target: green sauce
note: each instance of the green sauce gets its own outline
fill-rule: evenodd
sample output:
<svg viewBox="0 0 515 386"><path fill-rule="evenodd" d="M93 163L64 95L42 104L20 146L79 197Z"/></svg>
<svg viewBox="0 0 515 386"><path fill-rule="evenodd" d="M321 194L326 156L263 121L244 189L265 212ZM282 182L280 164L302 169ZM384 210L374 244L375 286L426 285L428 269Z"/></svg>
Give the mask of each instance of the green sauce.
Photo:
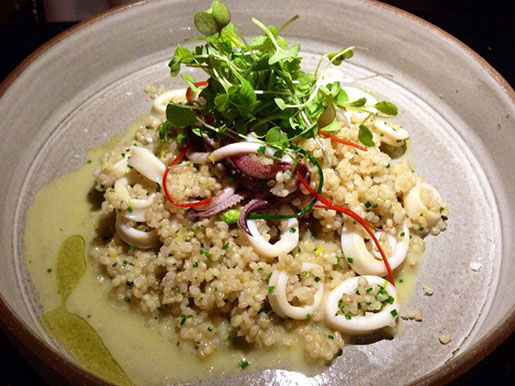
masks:
<svg viewBox="0 0 515 386"><path fill-rule="evenodd" d="M57 290L61 297L61 305L65 307L66 301L73 290L86 272L85 251L85 242L83 237L76 235L68 238L62 243L58 253L56 265L56 280Z"/></svg>
<svg viewBox="0 0 515 386"><path fill-rule="evenodd" d="M54 310L40 316L41 323L46 330L59 341L60 344L71 354L73 358L87 369L113 383L119 385L132 385L129 379L113 358L94 329L82 318L74 314L67 312L63 307L59 307Z"/></svg>

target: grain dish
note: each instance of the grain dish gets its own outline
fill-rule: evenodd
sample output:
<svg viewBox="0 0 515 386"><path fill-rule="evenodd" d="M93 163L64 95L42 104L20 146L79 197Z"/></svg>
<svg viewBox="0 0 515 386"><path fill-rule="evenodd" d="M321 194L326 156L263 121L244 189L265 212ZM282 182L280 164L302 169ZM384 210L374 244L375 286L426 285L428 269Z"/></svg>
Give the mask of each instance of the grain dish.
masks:
<svg viewBox="0 0 515 386"><path fill-rule="evenodd" d="M376 99L370 90L362 90L357 81L346 79L336 66L353 56L352 46L324 56L313 75L301 71L298 45L288 46L277 30L252 19L264 33L247 43L237 32L224 5L216 1L208 11L196 13L195 25L207 42L191 51L179 45L169 65L173 77L182 67L200 68L209 75L208 80L196 81L190 74L183 76L188 88L165 91L162 87L148 87L147 92L153 97L152 114L130 140L101 156L101 167L95 172L96 189L103 194L102 210L106 218L113 218L115 225L95 238L90 253L115 299L129 304L128 312L139 312L165 321L178 333L179 341L203 357L214 355L222 348L240 341L257 350L301 341L308 360L331 362L341 351L347 337L380 331L393 336L402 306L395 285L395 270L424 248L423 237L444 231L448 208L436 189L415 172L413 165L403 155L409 142L409 132L396 121L397 109L393 103Z"/></svg>

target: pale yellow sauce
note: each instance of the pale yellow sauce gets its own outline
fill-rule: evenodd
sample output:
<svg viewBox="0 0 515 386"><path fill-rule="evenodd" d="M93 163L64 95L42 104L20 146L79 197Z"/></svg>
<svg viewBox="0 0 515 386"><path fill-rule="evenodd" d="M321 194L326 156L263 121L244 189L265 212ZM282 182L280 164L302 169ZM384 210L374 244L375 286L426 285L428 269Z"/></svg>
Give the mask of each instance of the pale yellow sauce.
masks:
<svg viewBox="0 0 515 386"><path fill-rule="evenodd" d="M78 235L83 237L87 248L95 234L95 224L100 212L88 200L88 194L94 186L93 171L99 167L99 157L118 143L131 139L136 129L149 118L144 116L129 126L123 135L116 136L101 147L90 149L83 167L76 171L59 177L39 190L28 213L25 243L26 264L46 315L53 315L56 323L61 322L60 315L79 324L85 324L84 331L90 326L96 333L114 361L110 361L102 355L102 363L85 363L83 353L77 352L78 347L91 347L80 341L85 337L79 334L74 341L68 329L73 324L64 324L60 328L47 328L48 332L63 336L54 336L73 357L90 370L117 383L126 383L124 374L104 367L119 365L135 385L157 385L177 381L184 381L226 373L247 373L269 368L278 368L298 371L308 375L313 375L323 370L323 366L305 361L302 344L265 350L243 351L235 347L217 352L207 359L199 359L193 350L187 347L177 346L173 331L168 331L164 334L154 327L148 327L144 316L128 309L128 304L119 304L108 298L106 286L99 279L96 263L90 260L86 249L86 272L70 293L66 293L62 303L66 310L57 308L61 305L61 298L56 285L56 260L61 244L71 236ZM398 286L404 305L410 299L415 283L414 269L410 268L398 276L404 279ZM245 370L239 369L239 363L244 358L251 364ZM95 350L103 351L97 343Z"/></svg>

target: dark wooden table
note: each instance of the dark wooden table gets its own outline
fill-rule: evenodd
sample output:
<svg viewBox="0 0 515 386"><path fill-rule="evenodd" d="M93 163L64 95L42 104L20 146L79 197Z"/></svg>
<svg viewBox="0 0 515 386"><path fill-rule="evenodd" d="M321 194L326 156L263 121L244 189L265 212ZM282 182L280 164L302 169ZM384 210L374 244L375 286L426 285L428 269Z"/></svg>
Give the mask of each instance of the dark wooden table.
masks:
<svg viewBox="0 0 515 386"><path fill-rule="evenodd" d="M515 79L515 0L483 0L479 1L463 0L384 0L385 3L391 4L408 11L438 26L456 37L472 48L501 73L513 87ZM21 0L15 1L0 0L0 80L4 79L10 71L37 47L75 23L45 23L40 1ZM457 385L515 385L515 337L513 336L487 358L453 383ZM4 364L0 373L0 385L10 386L41 385L46 384L28 364L4 334L0 332L0 363ZM36 3L36 17L33 7Z"/></svg>

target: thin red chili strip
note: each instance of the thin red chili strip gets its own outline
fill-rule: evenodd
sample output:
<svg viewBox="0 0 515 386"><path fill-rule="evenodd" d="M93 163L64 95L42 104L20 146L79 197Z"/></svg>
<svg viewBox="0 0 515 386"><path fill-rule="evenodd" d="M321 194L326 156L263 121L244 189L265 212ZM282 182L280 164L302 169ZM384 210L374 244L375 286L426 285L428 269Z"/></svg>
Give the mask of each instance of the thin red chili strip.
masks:
<svg viewBox="0 0 515 386"><path fill-rule="evenodd" d="M189 86L186 91L186 98L188 102L189 102L194 99L194 96L193 91ZM206 81L199 81L201 82L196 82L196 87L203 87L207 86L208 82Z"/></svg>
<svg viewBox="0 0 515 386"><path fill-rule="evenodd" d="M170 195L168 190L166 181L171 167L178 163L184 156L190 148L189 144L184 147L180 153L166 169L163 175L162 181L162 185L164 193L169 202L175 206L184 208L195 207L205 205L211 202L212 198L210 197L203 200L191 202L180 203L173 200Z"/></svg>
<svg viewBox="0 0 515 386"><path fill-rule="evenodd" d="M342 139L334 135L319 129L318 132L321 135L330 138L332 141L351 146L363 151L368 151L368 149L357 144L353 142Z"/></svg>
<svg viewBox="0 0 515 386"><path fill-rule="evenodd" d="M329 208L338 211L351 217L361 225L363 226L374 242L381 255L387 271L389 280L395 287L395 284L393 274L391 268L384 252L380 244L374 234L371 230L366 221L357 214L351 210L346 208L341 207L335 204L331 201L322 196L315 191L311 187L307 182L297 170L296 173L299 180L302 184L312 195Z"/></svg>

